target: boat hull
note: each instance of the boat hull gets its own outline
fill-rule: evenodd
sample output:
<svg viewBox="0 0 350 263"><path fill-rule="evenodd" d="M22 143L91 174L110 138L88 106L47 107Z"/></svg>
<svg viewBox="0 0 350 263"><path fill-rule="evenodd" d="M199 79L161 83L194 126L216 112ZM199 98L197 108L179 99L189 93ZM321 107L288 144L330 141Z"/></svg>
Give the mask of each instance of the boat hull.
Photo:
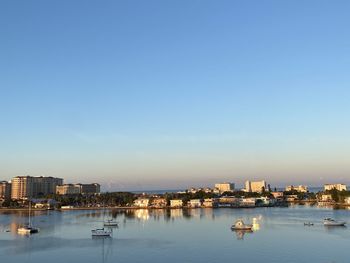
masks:
<svg viewBox="0 0 350 263"><path fill-rule="evenodd" d="M113 227L117 227L118 225L118 223L104 223L104 226Z"/></svg>
<svg viewBox="0 0 350 263"><path fill-rule="evenodd" d="M325 219L324 220L324 226L345 226L346 224L346 222L342 221L338 221L331 218L327 218Z"/></svg>
<svg viewBox="0 0 350 263"><path fill-rule="evenodd" d="M39 233L39 229L33 228L20 228L17 230L18 234L26 234L24 235Z"/></svg>
<svg viewBox="0 0 350 263"><path fill-rule="evenodd" d="M346 222L331 223L326 223L325 221L324 226L345 226L346 224Z"/></svg>
<svg viewBox="0 0 350 263"><path fill-rule="evenodd" d="M238 230L243 231L251 231L253 227L251 226L242 227L238 227L232 226L231 229L236 231L240 231Z"/></svg>
<svg viewBox="0 0 350 263"><path fill-rule="evenodd" d="M108 221L104 221L104 226L111 227L117 227L118 226L118 222L113 220L106 220Z"/></svg>
<svg viewBox="0 0 350 263"><path fill-rule="evenodd" d="M112 235L110 234L92 234L93 237L109 237Z"/></svg>
<svg viewBox="0 0 350 263"><path fill-rule="evenodd" d="M110 237L112 233L112 231L110 231L103 229L95 229L97 230L92 230L91 233L93 237Z"/></svg>

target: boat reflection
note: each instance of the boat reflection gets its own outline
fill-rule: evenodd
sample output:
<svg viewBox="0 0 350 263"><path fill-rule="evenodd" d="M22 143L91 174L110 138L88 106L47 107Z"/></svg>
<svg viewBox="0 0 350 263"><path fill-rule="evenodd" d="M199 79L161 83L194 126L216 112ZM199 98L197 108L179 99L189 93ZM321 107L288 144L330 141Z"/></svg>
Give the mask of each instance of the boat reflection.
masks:
<svg viewBox="0 0 350 263"><path fill-rule="evenodd" d="M260 225L259 221L262 220L262 216L260 214L258 217L254 217L252 220L252 224L248 226L251 226L251 228L245 229L234 229L233 227L232 231L235 232L238 241L239 240L243 240L245 235L246 234L250 234L256 232L260 230Z"/></svg>
<svg viewBox="0 0 350 263"><path fill-rule="evenodd" d="M244 240L245 233L246 234L250 234L254 232L251 230L233 230L235 233L238 241L239 240Z"/></svg>
<svg viewBox="0 0 350 263"><path fill-rule="evenodd" d="M95 244L98 248L99 245L101 248L101 263L109 262L108 257L109 259L112 255L111 254L113 250L113 245L112 247L113 242L113 238L110 236L94 236L93 235L92 240L94 240Z"/></svg>
<svg viewBox="0 0 350 263"><path fill-rule="evenodd" d="M91 236L92 240L97 240L108 239L112 239L112 237L110 236L105 235L107 236L95 236L93 235Z"/></svg>
<svg viewBox="0 0 350 263"><path fill-rule="evenodd" d="M252 227L253 225L252 230L255 231L259 231L260 229L259 219L257 218L253 218L253 220Z"/></svg>

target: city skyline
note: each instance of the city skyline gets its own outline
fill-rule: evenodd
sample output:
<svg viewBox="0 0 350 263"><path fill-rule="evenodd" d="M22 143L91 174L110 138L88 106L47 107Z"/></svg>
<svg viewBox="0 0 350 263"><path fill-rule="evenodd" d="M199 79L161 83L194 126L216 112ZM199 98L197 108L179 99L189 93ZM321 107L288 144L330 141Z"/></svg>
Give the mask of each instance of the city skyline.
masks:
<svg viewBox="0 0 350 263"><path fill-rule="evenodd" d="M348 17L349 4L346 0L333 4L317 1L285 3L277 1L246 3L223 0L220 4L209 1L182 1L170 2L154 1L152 6L142 1L135 3L108 1L104 4L84 1L52 3L41 1L17 4L10 0L0 3L0 27L3 41L0 41L0 125L0 180L9 180L16 175L49 176L64 178L66 182L100 182L104 190L132 190L175 189L193 186L207 186L218 182L231 181L243 186L246 180L265 180L272 185L304 184L315 186L338 182L350 184L350 167L348 163L350 148L349 100L350 96L348 67L350 59L348 29L350 25Z"/></svg>
<svg viewBox="0 0 350 263"><path fill-rule="evenodd" d="M101 192L126 191L156 191L171 190L169 191L186 190L193 188L215 188L217 184L232 184L236 190L243 189L247 189L247 183L255 180L252 178L245 178L244 181L240 180L235 180L231 178L231 179L219 181L215 179L211 179L200 182L195 182L191 185L190 180L182 183L173 188L169 187L169 184L162 187L156 187L150 183L146 181L138 184L126 186L122 184L118 184L118 181L110 182L102 182L101 186ZM264 182L267 188L268 187L272 190L276 188L279 189L283 189L287 187L306 187L316 189L321 188L325 185L341 184L346 186L348 183L341 181L335 181L331 179L326 179L324 183L318 185L316 184L303 184L298 181L289 181L286 183L276 183L268 181L262 179L259 181L254 181L258 183ZM3 181L11 183L12 180L18 177L26 177L37 178L46 177L50 177L52 176L39 175L41 176L25 175L17 175L10 179ZM80 182L75 182L61 178L63 181L62 185L79 185L83 183L92 183L84 180ZM93 182L100 184L101 182Z"/></svg>

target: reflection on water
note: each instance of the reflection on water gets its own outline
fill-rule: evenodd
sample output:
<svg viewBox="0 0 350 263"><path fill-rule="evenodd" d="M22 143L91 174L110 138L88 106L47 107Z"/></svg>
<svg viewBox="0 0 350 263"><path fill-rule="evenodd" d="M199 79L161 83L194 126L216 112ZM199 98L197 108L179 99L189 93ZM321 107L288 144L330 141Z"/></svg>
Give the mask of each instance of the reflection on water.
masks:
<svg viewBox="0 0 350 263"><path fill-rule="evenodd" d="M95 236L91 238L96 242L95 245L99 247L101 247L101 262L103 263L107 261L108 259L109 254L111 254L111 250L113 249L112 242L112 238L110 237L99 237Z"/></svg>
<svg viewBox="0 0 350 263"><path fill-rule="evenodd" d="M262 217L262 216L257 217L259 218L255 217L253 219L253 224L252 222L253 227L252 230L255 231L259 231L260 229L259 219L260 221Z"/></svg>
<svg viewBox="0 0 350 263"><path fill-rule="evenodd" d="M253 217L252 220L248 219L248 225L252 225L252 229L248 230L240 230L234 229L231 231L235 232L238 241L239 240L243 240L245 235L246 234L250 234L256 232L260 230L260 225L259 221L262 220L262 215L258 215L257 217Z"/></svg>
<svg viewBox="0 0 350 263"><path fill-rule="evenodd" d="M244 235L247 234L253 233L253 231L251 230L233 230L236 234L237 240L242 240L244 239Z"/></svg>
<svg viewBox="0 0 350 263"><path fill-rule="evenodd" d="M350 238L350 228L325 228L322 223L323 218L329 217L350 222L350 210L334 210L323 207L309 206L304 205L286 208L226 209L158 209L150 210L144 209L68 211L35 211L32 218L35 225L41 229L40 233L34 236L24 237L17 235L17 228L27 221L28 212L12 212L0 213L0 256L2 261L7 263L28 262L26 263L46 262L49 257L51 263L82 261L86 263L104 262L108 263L123 262L150 262L154 263L166 261L170 263L181 262L216 262L229 261L254 262L258 258L260 262L269 262L273 263L286 262L346 262L350 255L347 245ZM111 238L91 238L91 229L102 227L104 218L113 218L121 222L119 228L115 228ZM240 218L248 224L253 224L252 231L231 231L232 222ZM304 228L304 222L316 222L312 228ZM293 247L293 256L289 253ZM281 244L281 236L285 237ZM309 253L316 250L318 253Z"/></svg>
<svg viewBox="0 0 350 263"><path fill-rule="evenodd" d="M149 210L147 209L141 209L133 211L135 212L134 214L136 218L140 220L147 221L149 218Z"/></svg>

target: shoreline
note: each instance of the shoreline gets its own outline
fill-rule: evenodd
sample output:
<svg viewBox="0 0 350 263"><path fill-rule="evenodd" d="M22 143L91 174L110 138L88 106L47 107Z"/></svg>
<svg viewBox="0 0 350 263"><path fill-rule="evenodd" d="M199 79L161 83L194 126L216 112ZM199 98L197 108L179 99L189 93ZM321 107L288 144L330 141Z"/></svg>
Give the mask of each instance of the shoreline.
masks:
<svg viewBox="0 0 350 263"><path fill-rule="evenodd" d="M289 207L288 204L293 204L291 205L300 204L300 205L313 203L322 206L336 206L345 208L350 207L350 204L338 203L320 203L316 201L295 201L291 202L288 202L286 206L277 205L279 206L255 206L253 207L247 206L217 207L169 207L171 206L163 207L139 207L133 206L127 207L123 206L115 207L86 207L60 208L54 209L36 208L32 208L31 211L41 211L39 212L48 211L63 211L61 212L67 211L100 210L147 210L161 210L184 209L247 209L264 208ZM22 212L28 212L28 208L0 208L0 212L9 212L13 211Z"/></svg>

